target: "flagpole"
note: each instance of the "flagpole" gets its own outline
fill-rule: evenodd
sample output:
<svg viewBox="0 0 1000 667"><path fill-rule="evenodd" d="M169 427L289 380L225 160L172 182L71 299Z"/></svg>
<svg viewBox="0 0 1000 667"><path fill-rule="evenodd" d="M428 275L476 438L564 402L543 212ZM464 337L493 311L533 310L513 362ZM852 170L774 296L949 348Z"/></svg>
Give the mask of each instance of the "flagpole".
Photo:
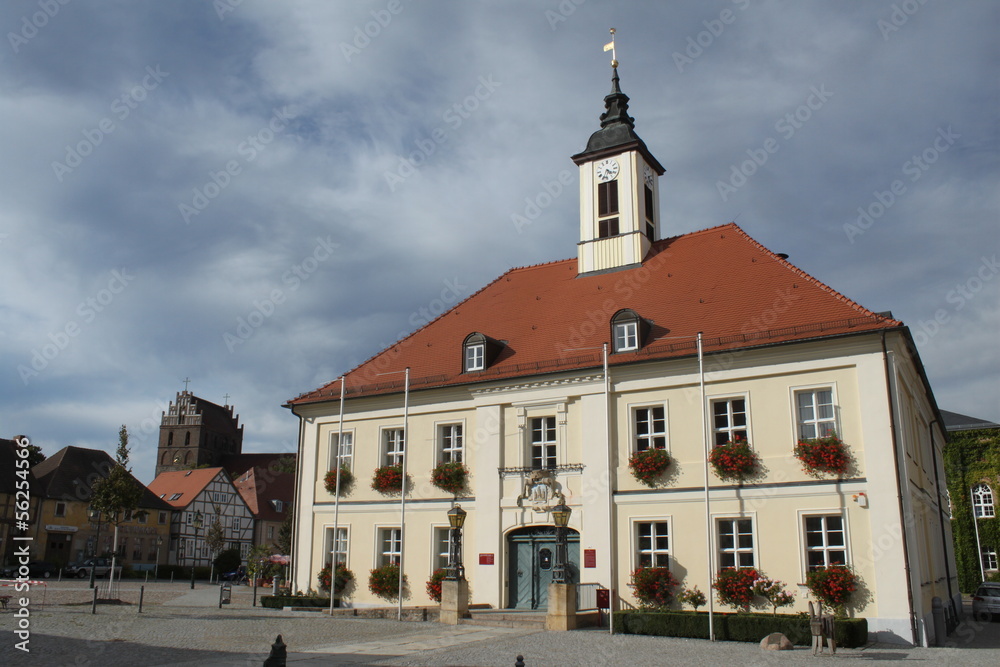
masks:
<svg viewBox="0 0 1000 667"><path fill-rule="evenodd" d="M332 548L331 554L330 589L330 611L331 617L334 609L335 589L335 577L337 562L337 544L339 528L339 506L341 475L341 453L343 429L345 386L345 375L340 377L341 388L340 397L338 434L336 452L334 463L336 467L335 506L335 517Z"/></svg>
<svg viewBox="0 0 1000 667"><path fill-rule="evenodd" d="M408 435L408 403L410 368L406 366L405 373L404 406L403 411L403 439L402 472L400 515L400 547L399 568L398 601L397 619L402 621L403 589L403 582L405 547L405 507L407 488L407 453L409 448Z"/></svg>
<svg viewBox="0 0 1000 667"><path fill-rule="evenodd" d="M707 598L708 605L709 639L715 642L714 623L714 605L711 586L714 569L714 555L712 545L712 527L710 505L709 482L709 468L710 440L708 436L706 409L706 395L703 357L702 332L697 333L697 343L701 409L701 419L704 454L704 492L708 581L709 588Z"/></svg>

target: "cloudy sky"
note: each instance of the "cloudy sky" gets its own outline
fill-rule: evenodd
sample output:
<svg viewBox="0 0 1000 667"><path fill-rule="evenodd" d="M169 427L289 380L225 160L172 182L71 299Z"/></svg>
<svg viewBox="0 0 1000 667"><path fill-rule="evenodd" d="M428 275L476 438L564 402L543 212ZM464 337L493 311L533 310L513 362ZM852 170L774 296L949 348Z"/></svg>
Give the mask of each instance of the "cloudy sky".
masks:
<svg viewBox="0 0 1000 667"><path fill-rule="evenodd" d="M661 180L662 214L669 234L682 234L734 220L763 244L871 310L890 310L912 328L940 407L1000 422L998 121L1000 5L993 1L872 0L864 3L733 0L675 2L320 0L5 0L0 7L0 147L0 435L27 434L49 454L68 444L114 450L120 423L133 432L133 465L140 480L152 480L159 415L189 377L191 391L219 403L228 394L246 426L245 451L294 451L298 423L282 403L333 379L509 268L575 256L578 237L577 169L569 159L596 129L609 83L608 27L616 27L621 80L638 132L668 172Z"/></svg>

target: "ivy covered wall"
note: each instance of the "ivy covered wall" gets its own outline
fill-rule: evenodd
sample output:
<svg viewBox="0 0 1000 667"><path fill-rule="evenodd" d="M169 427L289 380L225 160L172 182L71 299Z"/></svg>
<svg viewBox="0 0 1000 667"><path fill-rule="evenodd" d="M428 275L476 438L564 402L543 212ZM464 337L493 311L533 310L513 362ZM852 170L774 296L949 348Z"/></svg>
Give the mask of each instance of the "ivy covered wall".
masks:
<svg viewBox="0 0 1000 667"><path fill-rule="evenodd" d="M971 495L971 488L985 482L993 491L995 517L978 519L980 545L984 548L988 547L1000 554L1000 479L1000 428L951 432L944 453L947 481L952 507L952 524L960 590L964 593L972 593L981 580L980 567L980 556L977 549ZM1000 574L987 572L987 578L1000 580Z"/></svg>

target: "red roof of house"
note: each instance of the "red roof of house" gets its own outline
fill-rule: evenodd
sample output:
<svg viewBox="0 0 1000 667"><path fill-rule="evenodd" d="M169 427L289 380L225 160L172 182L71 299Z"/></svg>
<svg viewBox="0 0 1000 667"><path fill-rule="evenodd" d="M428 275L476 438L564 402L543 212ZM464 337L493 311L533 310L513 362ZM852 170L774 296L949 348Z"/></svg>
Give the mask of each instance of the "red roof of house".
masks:
<svg viewBox="0 0 1000 667"><path fill-rule="evenodd" d="M652 325L640 351L610 354L610 365L696 355L695 336L702 331L705 353L895 328L903 323L870 311L845 297L760 245L732 223L656 242L642 265L620 270L579 275L576 258L510 270L444 314L346 374L346 392L349 397L402 391L403 374L383 375L411 368L411 390L479 382L602 366L601 344L611 341L611 317L621 309L631 309ZM463 373L463 341L474 331L504 343L504 350L485 371ZM337 380L288 402L293 405L340 399L340 384Z"/></svg>
<svg viewBox="0 0 1000 667"><path fill-rule="evenodd" d="M173 507L180 509L188 506L197 496L219 473L225 471L220 466L211 468L201 468L184 471L175 471L161 472L148 486L149 490ZM172 499L176 494L180 494L178 498Z"/></svg>
<svg viewBox="0 0 1000 667"><path fill-rule="evenodd" d="M283 521L287 516L294 499L295 475L289 472L275 472L255 466L234 480L233 484L257 520ZM278 511L272 501L277 500L282 501L282 512Z"/></svg>

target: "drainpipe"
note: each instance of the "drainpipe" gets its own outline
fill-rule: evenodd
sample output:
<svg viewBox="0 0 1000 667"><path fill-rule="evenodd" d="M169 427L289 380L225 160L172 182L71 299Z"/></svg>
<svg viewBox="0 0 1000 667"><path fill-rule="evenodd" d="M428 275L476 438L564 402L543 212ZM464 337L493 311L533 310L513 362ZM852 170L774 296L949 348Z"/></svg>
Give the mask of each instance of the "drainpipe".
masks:
<svg viewBox="0 0 1000 667"><path fill-rule="evenodd" d="M904 563L904 570L907 592L907 601L913 646L919 646L917 625L913 602L913 592L903 496L902 481L899 462L900 457L895 416L895 404L893 397L895 386L890 369L885 331L881 331L881 337L882 355L886 384L889 412L891 441L892 441L894 469L895 473Z"/></svg>
<svg viewBox="0 0 1000 667"><path fill-rule="evenodd" d="M604 380L605 416L605 433L608 455L608 468L609 536L609 565L610 571L609 594L609 634L614 635L614 615L615 607L614 602L617 579L616 568L617 564L616 509L614 491L615 486L613 474L618 455L618 449L611 433L611 390L608 359L608 346L605 342L602 347Z"/></svg>
<svg viewBox="0 0 1000 667"><path fill-rule="evenodd" d="M939 423L939 419L934 419L929 426L929 434L935 477L935 490L938 506L939 521L942 543L942 547L944 554L944 562L949 600L953 614L953 618L957 620L958 617L955 605L951 581L951 575L948 558L948 543L946 537L945 525L941 495L940 476L939 476L936 452L933 435L935 424Z"/></svg>

